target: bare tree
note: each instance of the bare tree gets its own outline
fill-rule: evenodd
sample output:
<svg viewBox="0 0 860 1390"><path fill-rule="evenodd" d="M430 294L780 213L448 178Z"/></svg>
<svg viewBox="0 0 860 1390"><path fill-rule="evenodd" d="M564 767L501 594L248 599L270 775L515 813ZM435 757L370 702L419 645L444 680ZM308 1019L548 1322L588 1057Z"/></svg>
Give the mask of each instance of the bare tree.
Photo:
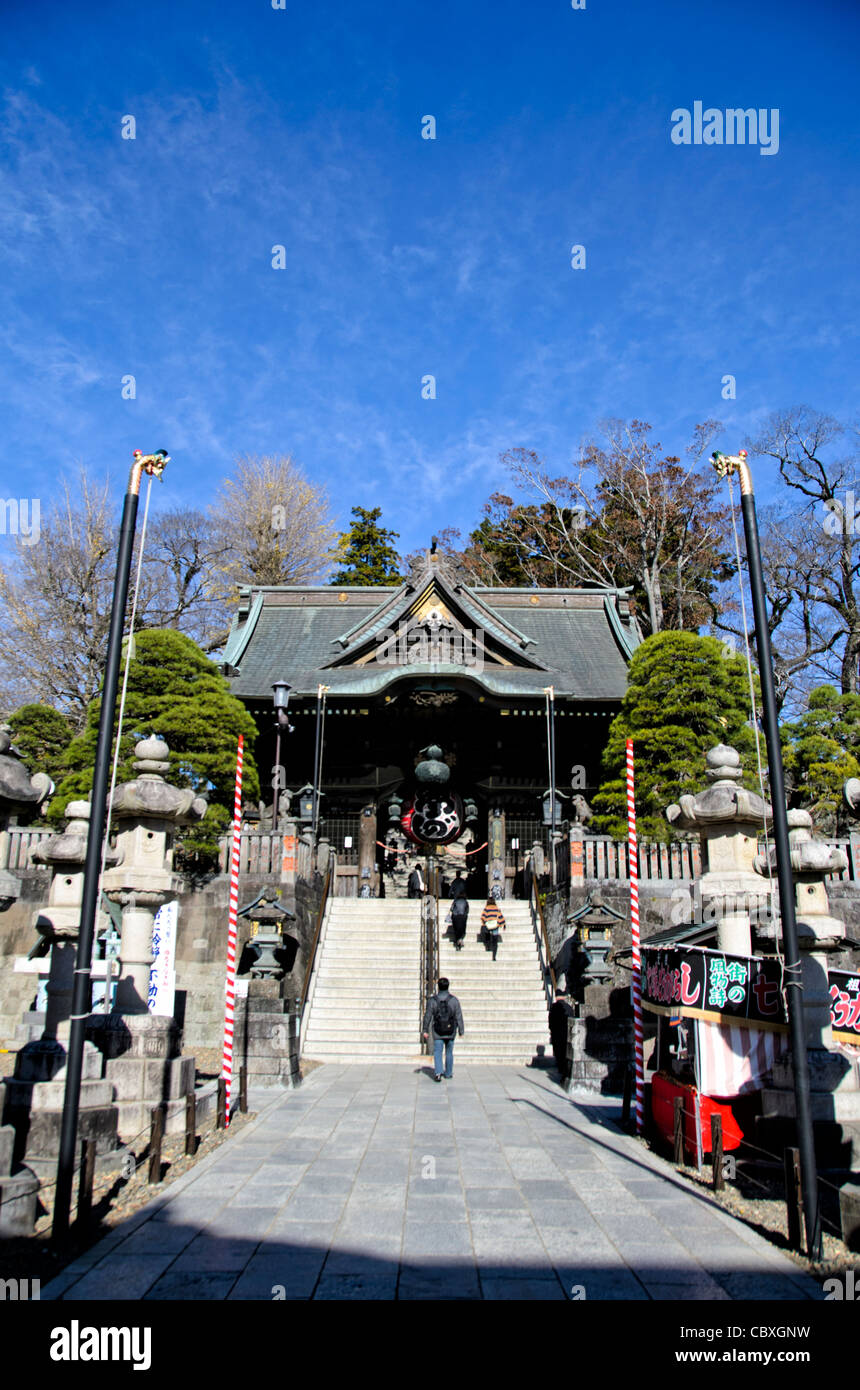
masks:
<svg viewBox="0 0 860 1390"><path fill-rule="evenodd" d="M762 538L762 567L767 603L768 627L772 651L777 704L779 711L786 705L793 710L805 704L805 696L817 678L833 679L833 648L839 634L816 599L820 578L821 556L808 515L782 505L759 508L759 521ZM745 632L736 564L732 574L712 597L712 628L717 635L724 633L743 644ZM736 517L746 618L746 634L752 652L757 654L743 530Z"/></svg>
<svg viewBox="0 0 860 1390"><path fill-rule="evenodd" d="M67 481L41 521L38 544L26 544L20 537L15 544L15 564L0 566L0 667L15 674L15 695L26 691L29 698L54 705L82 726L87 705L97 692L103 674L112 594L111 558L115 549L108 484L95 484L82 467L76 487Z"/></svg>
<svg viewBox="0 0 860 1390"><path fill-rule="evenodd" d="M179 630L192 638L204 651L211 652L223 647L229 629L230 611L235 602L234 587L225 576L229 552L228 541L219 535L214 522L205 513L191 509L174 509L149 520L138 610L138 626Z"/></svg>
<svg viewBox="0 0 860 1390"><path fill-rule="evenodd" d="M235 475L226 481L210 514L191 509L149 514L135 615L135 629L164 628L182 631L210 653L224 646L240 583L278 584L316 577L326 566L337 537L323 493L309 485L290 459L239 460ZM110 621L117 539L110 482L95 482L82 467L76 481L66 481L41 520L38 544L19 537L14 543L14 561L0 567L0 704L10 711L29 699L50 703L82 727L88 704L98 692L102 681ZM133 560L130 598L134 595L142 535L139 527ZM126 626L131 624L131 601Z"/></svg>
<svg viewBox="0 0 860 1390"><path fill-rule="evenodd" d="M491 500L497 511L488 510L489 531L498 555L507 546L515 553L525 575L538 583L632 586L641 594L646 629L655 634L667 626L696 628L704 618L714 574L727 564L723 546L727 514L716 501L717 481L699 467L702 454L719 427L714 421L697 427L685 465L676 457L660 457L660 446L648 443L649 425L635 420L629 424L613 420L604 425L605 444L590 442L583 450L575 472L568 477L550 477L535 452L517 448L502 456L519 487L538 499L535 507L517 507L499 493Z"/></svg>
<svg viewBox="0 0 860 1390"><path fill-rule="evenodd" d="M803 406L772 416L758 438L747 445L751 455L775 458L785 484L807 501L799 511L792 552L786 554L781 588L797 595L794 610L802 627L808 628L808 653L810 661L824 674L833 666L827 655L837 656L842 693L860 693L860 537L857 524L858 467L856 453L836 454L836 447L849 432L838 421Z"/></svg>

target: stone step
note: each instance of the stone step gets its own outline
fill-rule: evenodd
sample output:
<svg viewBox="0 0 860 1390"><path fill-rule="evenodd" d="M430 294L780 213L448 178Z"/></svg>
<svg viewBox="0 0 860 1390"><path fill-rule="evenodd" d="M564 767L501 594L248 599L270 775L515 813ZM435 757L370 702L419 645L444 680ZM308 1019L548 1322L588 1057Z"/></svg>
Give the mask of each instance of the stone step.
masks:
<svg viewBox="0 0 860 1390"><path fill-rule="evenodd" d="M311 1042L331 1042L370 1041L376 1039L387 1042L407 1041L411 1037L417 1038L421 1036L421 1027L416 1023L411 1027L405 1027L401 1024L366 1024L348 1023L338 1027L319 1024L312 1030L308 1027L304 1051L311 1047ZM477 1047L479 1052L491 1042L513 1048L519 1047L526 1042L530 1046L536 1042L549 1045L549 1029L544 1025L536 1024L528 1029L507 1029L503 1027L487 1027L483 1029L470 1029L467 1018L465 1032L470 1047Z"/></svg>

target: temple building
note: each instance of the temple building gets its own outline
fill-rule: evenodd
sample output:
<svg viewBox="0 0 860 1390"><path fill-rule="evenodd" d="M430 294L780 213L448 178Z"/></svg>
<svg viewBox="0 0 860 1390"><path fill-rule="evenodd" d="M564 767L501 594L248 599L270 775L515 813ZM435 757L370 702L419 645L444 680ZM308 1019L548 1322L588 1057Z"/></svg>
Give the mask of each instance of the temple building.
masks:
<svg viewBox="0 0 860 1390"><path fill-rule="evenodd" d="M279 818L308 819L315 798L317 816L342 865L355 864L366 895L376 896L385 856L416 844L446 844L449 864L459 856L470 877L470 895L480 896L494 877L511 897L525 852L537 841L549 848L553 818L548 789L556 787L555 824L579 818L600 781L600 761L609 725L625 693L629 660L641 638L625 591L599 588L531 589L475 586L432 550L399 586L345 588L298 585L244 589L224 656L223 670L261 730L256 750L262 785L270 786L277 761L283 768ZM272 686L278 681L290 686L278 760Z"/></svg>

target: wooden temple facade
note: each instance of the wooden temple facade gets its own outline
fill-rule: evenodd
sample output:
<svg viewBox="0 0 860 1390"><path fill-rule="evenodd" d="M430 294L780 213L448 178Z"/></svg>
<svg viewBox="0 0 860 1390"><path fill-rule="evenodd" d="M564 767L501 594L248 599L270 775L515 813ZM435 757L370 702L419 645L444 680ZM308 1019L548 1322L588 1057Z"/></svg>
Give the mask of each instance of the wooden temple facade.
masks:
<svg viewBox="0 0 860 1390"><path fill-rule="evenodd" d="M411 848L399 828L397 810L408 796L422 752L436 746L450 771L449 783L467 809L468 825L444 851L447 868L459 863L469 876L469 896L480 896L501 866L505 896L515 892L525 855L536 841L549 847L548 791L552 775L557 791L557 827L597 789L607 730L626 690L628 662L640 639L625 592L608 589L523 589L470 586L433 553L397 587L286 586L243 590L223 660L231 687L255 718L259 731L256 755L262 785L271 784L276 760L276 727L272 701L273 682L288 682L290 731L281 738L282 785L279 820L297 818L316 780L321 828L344 866L354 865L367 893L378 894L385 862ZM554 735L554 770L550 771L549 729Z"/></svg>

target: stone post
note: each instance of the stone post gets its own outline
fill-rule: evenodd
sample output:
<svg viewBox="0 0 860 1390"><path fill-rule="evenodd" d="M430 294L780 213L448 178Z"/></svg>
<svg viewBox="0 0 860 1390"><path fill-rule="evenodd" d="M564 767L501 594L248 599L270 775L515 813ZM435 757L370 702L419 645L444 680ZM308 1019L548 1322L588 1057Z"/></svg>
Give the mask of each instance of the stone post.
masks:
<svg viewBox="0 0 860 1390"><path fill-rule="evenodd" d="M754 868L758 836L770 820L771 810L761 797L743 788L740 756L734 748L720 744L706 754L708 787L695 795L686 795L666 810L667 820L678 829L697 830L701 838L703 874L700 881L703 915L716 917L718 948L727 954L751 956L751 912L757 917L767 898Z"/></svg>

